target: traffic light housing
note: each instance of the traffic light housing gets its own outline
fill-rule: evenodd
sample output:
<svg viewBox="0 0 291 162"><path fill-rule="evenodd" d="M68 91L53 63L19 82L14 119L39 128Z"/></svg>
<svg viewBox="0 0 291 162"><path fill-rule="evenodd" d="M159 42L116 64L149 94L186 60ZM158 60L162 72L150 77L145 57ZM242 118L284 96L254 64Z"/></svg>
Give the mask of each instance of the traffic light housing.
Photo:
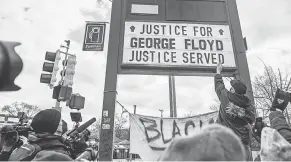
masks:
<svg viewBox="0 0 291 162"><path fill-rule="evenodd" d="M0 41L0 91L16 91L21 89L19 86L15 85L14 80L15 82L16 77L20 74L23 68L23 64L22 60L18 54L16 53L14 48L22 43L17 42L14 42Z"/></svg>
<svg viewBox="0 0 291 162"><path fill-rule="evenodd" d="M57 100L60 101L69 101L72 93L72 87L65 86L59 85L57 86L55 86L53 90L53 94L52 98Z"/></svg>
<svg viewBox="0 0 291 162"><path fill-rule="evenodd" d="M80 112L70 112L71 120L74 122L78 122L76 123L82 122L82 116Z"/></svg>
<svg viewBox="0 0 291 162"><path fill-rule="evenodd" d="M60 54L61 54L59 50L55 51L57 52L46 52L45 59L46 61L50 61L48 62L44 62L42 71L47 72L49 73L42 73L40 78L40 82L43 83L49 84L49 85L53 86L57 80L56 76L57 74L58 69L59 71L59 67L58 65L61 58Z"/></svg>
<svg viewBox="0 0 291 162"><path fill-rule="evenodd" d="M84 108L85 102L85 97L82 96L78 94L72 94L69 103L68 101L69 108L74 109L75 109L79 110Z"/></svg>
<svg viewBox="0 0 291 162"><path fill-rule="evenodd" d="M75 72L75 66L77 62L76 61L76 56L72 55L69 55L67 59L63 61L63 65L65 68L66 69L61 71L61 75L63 78L63 85L65 86L69 86L70 88L73 84L73 80Z"/></svg>

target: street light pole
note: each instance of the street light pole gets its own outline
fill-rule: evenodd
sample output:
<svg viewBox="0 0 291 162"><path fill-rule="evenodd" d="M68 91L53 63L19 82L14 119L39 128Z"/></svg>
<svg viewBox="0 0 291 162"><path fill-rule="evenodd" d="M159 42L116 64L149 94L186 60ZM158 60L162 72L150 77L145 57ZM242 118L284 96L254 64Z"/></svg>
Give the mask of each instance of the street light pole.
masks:
<svg viewBox="0 0 291 162"><path fill-rule="evenodd" d="M163 118L163 114L164 110L163 109L159 109L159 110L161 113L161 118Z"/></svg>
<svg viewBox="0 0 291 162"><path fill-rule="evenodd" d="M134 105L134 114L136 114L136 107L138 106Z"/></svg>
<svg viewBox="0 0 291 162"><path fill-rule="evenodd" d="M169 91L170 107L170 117L177 117L176 104L176 98L175 85L175 81L174 76L169 76Z"/></svg>

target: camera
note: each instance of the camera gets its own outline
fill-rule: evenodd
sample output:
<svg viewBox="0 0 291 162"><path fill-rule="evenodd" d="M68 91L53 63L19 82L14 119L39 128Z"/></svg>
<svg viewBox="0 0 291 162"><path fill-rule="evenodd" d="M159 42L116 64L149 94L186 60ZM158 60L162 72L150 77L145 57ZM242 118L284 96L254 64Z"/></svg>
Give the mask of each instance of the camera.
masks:
<svg viewBox="0 0 291 162"><path fill-rule="evenodd" d="M29 131L33 131L32 130L29 124L28 123L28 119L27 115L23 112L18 112L17 116L19 119L19 120L18 124L13 125L13 127L18 133L18 135L26 137L28 137Z"/></svg>

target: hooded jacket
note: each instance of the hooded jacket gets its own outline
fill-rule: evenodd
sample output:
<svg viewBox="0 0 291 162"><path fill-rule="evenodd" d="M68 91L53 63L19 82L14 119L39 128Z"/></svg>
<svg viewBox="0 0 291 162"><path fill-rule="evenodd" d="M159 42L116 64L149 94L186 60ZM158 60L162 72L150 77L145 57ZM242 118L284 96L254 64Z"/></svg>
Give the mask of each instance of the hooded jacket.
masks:
<svg viewBox="0 0 291 162"><path fill-rule="evenodd" d="M69 155L70 155L67 148L63 142L60 136L52 135L48 133L39 133L37 134L30 134L28 138L28 143L30 143L34 144L34 143L38 145L43 149L41 150L54 150L54 151Z"/></svg>
<svg viewBox="0 0 291 162"><path fill-rule="evenodd" d="M224 83L220 74L216 74L214 79L215 85L215 90L220 101L221 102L218 116L217 121L217 123L221 124L227 127L232 129L241 139L244 145L249 145L250 143L250 131L248 127L248 124L252 124L255 120L255 110L251 103L251 102L247 96L229 92L225 87Z"/></svg>
<svg viewBox="0 0 291 162"><path fill-rule="evenodd" d="M68 156L66 157L70 157L70 155L69 151L65 145L63 143L60 136L51 135L50 133L40 133L36 134L30 134L28 137L27 144L22 146L14 151L11 155L9 159L9 161L21 161L26 160L24 161L29 161L33 159L35 155L38 155L37 157L40 158L42 157L37 153L40 152L50 152L50 156L55 156L51 153L52 151L58 154L62 154ZM62 158L61 158L57 161L61 161Z"/></svg>

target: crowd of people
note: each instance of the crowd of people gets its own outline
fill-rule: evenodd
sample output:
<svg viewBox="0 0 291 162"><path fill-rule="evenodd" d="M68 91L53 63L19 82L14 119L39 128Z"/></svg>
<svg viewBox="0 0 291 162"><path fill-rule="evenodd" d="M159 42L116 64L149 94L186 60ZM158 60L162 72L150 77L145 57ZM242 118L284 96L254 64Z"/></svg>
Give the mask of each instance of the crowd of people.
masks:
<svg viewBox="0 0 291 162"><path fill-rule="evenodd" d="M230 81L231 87L230 91L226 89L221 75L222 65L218 64L217 69L217 73L214 78L215 90L220 101L220 105L218 117L215 124L211 124L202 128L201 131L191 136L174 139L159 160L162 161L291 161L291 130L283 114L290 100L290 96L287 92L277 89L274 99L270 108L270 113L269 117L270 121L270 126L263 122L262 117L256 117L255 112L255 108L250 99L246 96L247 86L240 80L235 79ZM259 154L257 157L252 157L251 147L251 138L254 135L262 147Z"/></svg>
<svg viewBox="0 0 291 162"><path fill-rule="evenodd" d="M231 89L227 90L224 84L221 73L223 68L221 64L217 65L217 73L214 78L215 90L221 104L216 122L203 127L199 132L185 137L178 137L173 140L157 161L287 161L291 160L291 129L288 124L283 113L290 101L290 97L288 93L278 89L270 109L270 126L264 123L261 117L257 117L255 113L255 108L252 102L247 96L247 87L242 80L235 79L230 81ZM68 141L64 136L68 129L64 120L61 120L61 113L55 109L45 109L36 114L27 128L27 133L23 133L25 129L20 132L15 126L7 125L1 128L0 157L0 161L72 161L87 160L92 161L97 160L96 154L86 143L91 132L84 133L88 136L78 134L77 138ZM261 146L260 154L256 157L252 157L251 146L251 139L254 135ZM57 130L61 124L63 130Z"/></svg>
<svg viewBox="0 0 291 162"><path fill-rule="evenodd" d="M74 137L72 133L70 136L65 136L67 132L74 133L74 131L68 131L67 123L63 120L61 120L61 112L55 109L45 109L36 114L33 118L30 124L26 126L22 125L22 129L18 129L18 125L6 125L1 128L1 141L0 146L1 150L0 155L0 161L55 161L92 160L96 160L96 153L93 149L88 146L86 142L89 140L90 132L88 129L85 130L81 133L75 131Z"/></svg>

